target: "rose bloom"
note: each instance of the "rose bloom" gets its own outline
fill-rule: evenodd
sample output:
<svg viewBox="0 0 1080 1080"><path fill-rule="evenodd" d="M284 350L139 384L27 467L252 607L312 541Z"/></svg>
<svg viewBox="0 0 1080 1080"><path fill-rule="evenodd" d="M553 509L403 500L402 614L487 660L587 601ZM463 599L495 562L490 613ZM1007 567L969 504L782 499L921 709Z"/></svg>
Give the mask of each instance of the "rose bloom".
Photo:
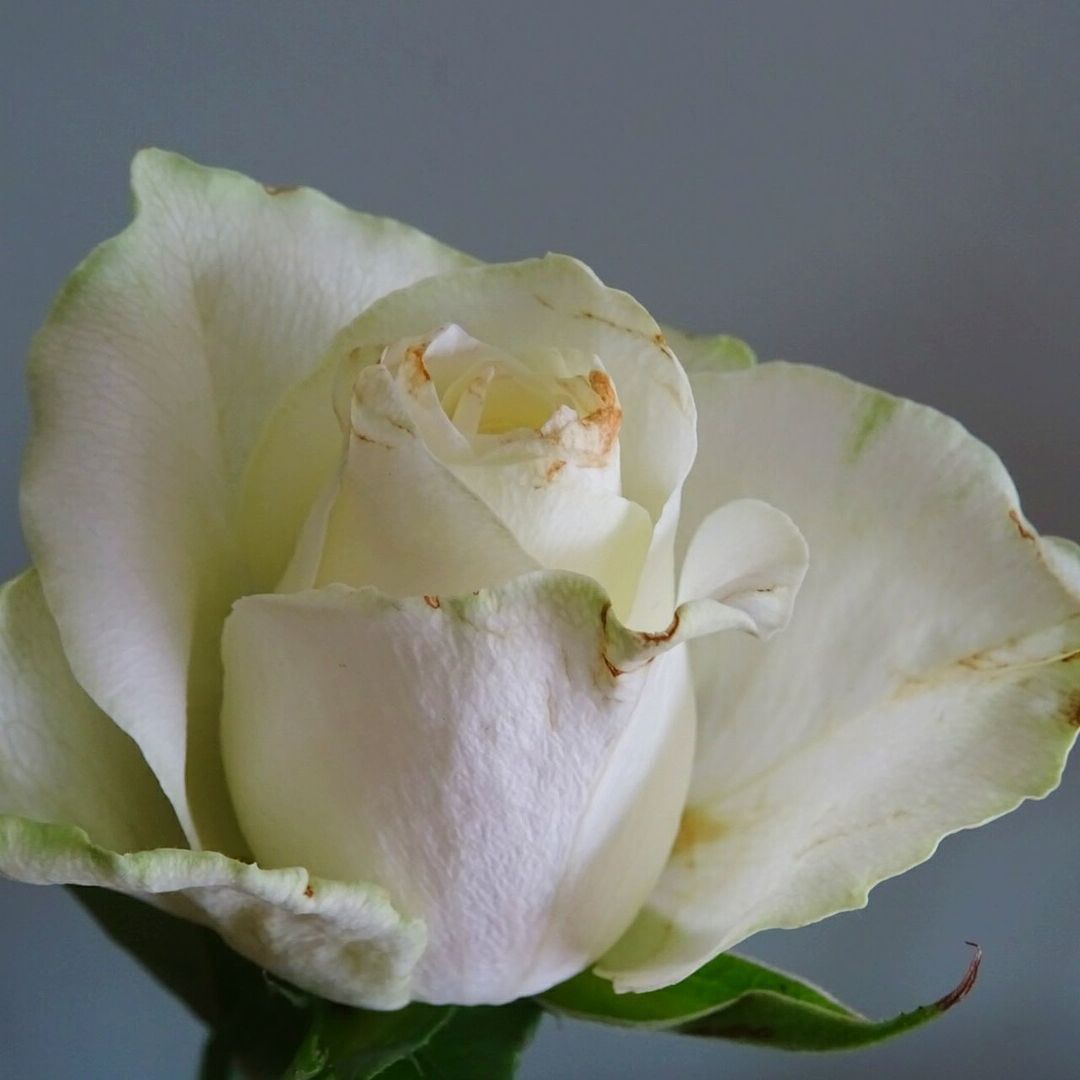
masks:
<svg viewBox="0 0 1080 1080"><path fill-rule="evenodd" d="M214 928L241 954L305 989L348 1004L394 1009L406 1002L497 1003L540 992L591 965L624 992L668 986L759 929L798 926L864 903L872 885L927 858L945 834L986 821L1056 786L1080 716L1080 560L1076 546L1036 534L999 459L949 418L810 366L758 365L740 342L664 331L638 303L565 256L487 267L395 222L352 213L309 189L276 189L150 150L135 161L136 222L91 255L64 288L32 350L33 423L21 502L34 568L5 586L0 617L0 871L27 882L105 885Z"/></svg>

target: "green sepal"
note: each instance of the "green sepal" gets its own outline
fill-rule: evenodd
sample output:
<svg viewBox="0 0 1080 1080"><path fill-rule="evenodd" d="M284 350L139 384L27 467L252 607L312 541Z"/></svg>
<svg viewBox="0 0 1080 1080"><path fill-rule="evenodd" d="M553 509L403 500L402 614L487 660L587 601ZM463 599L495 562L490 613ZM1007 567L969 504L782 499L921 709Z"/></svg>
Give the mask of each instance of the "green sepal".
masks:
<svg viewBox="0 0 1080 1080"><path fill-rule="evenodd" d="M419 1050L452 1018L454 1007L414 1003L398 1010L385 1012L351 1008L327 1002L317 1002L309 1031L285 1076L285 1080L362 1080L382 1074L388 1067Z"/></svg>
<svg viewBox="0 0 1080 1080"><path fill-rule="evenodd" d="M367 1080L376 1076L388 1080L414 1080L435 1075L442 1080L471 1080L481 1076L488 1080L502 1080L513 1076L521 1052L529 1040L542 1013L539 1007L529 1000L498 1007L475 1007L435 1006L415 1003L394 1012L378 1012L318 1003L311 1028L283 1080Z"/></svg>
<svg viewBox="0 0 1080 1080"><path fill-rule="evenodd" d="M724 334L691 334L665 325L662 329L667 342L688 374L706 371L734 371L753 367L757 361L755 353L747 343L736 337Z"/></svg>
<svg viewBox="0 0 1080 1080"><path fill-rule="evenodd" d="M540 1003L551 1012L613 1025L725 1039L795 1051L825 1051L851 1049L875 1043L913 1029L943 1014L969 992L977 975L981 954L977 949L965 975L956 988L936 1002L884 1021L874 1021L848 1008L823 991L792 976L731 954L722 954L678 984L653 992L616 994L608 981L587 971L540 996Z"/></svg>
<svg viewBox="0 0 1080 1080"><path fill-rule="evenodd" d="M426 1080L436 1077L440 1080L507 1080L514 1076L522 1053L534 1034L543 1011L532 1001L522 1000L503 1006L459 1008L445 1026L419 1050L379 1075L381 1080Z"/></svg>
<svg viewBox="0 0 1080 1080"><path fill-rule="evenodd" d="M210 1028L200 1070L200 1080L230 1080L234 1077L278 1076L300 1043L309 1019L309 997L276 980L232 950L210 929L168 914L137 899L100 887L68 886L73 895L115 943L124 948Z"/></svg>

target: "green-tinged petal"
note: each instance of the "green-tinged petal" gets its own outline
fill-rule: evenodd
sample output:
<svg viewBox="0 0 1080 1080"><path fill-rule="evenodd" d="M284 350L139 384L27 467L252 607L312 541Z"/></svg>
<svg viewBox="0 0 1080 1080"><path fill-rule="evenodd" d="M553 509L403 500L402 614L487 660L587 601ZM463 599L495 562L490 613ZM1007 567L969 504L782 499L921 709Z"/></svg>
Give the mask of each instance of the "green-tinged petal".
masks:
<svg viewBox="0 0 1080 1080"><path fill-rule="evenodd" d="M619 995L608 981L587 971L541 997L544 1007L556 1013L608 1024L644 1030L658 1030L730 1040L795 1051L826 1051L858 1048L907 1032L942 1015L971 991L978 973L980 954L977 949L963 979L952 991L936 1002L886 1020L871 1020L846 1007L820 989L793 976L731 954L720 955L681 982L653 992Z"/></svg>
<svg viewBox="0 0 1080 1080"><path fill-rule="evenodd" d="M103 714L74 680L62 650L55 624L44 602L37 574L30 570L0 588L0 813L82 827L96 842L121 852L182 843L182 837L169 804L134 743Z"/></svg>
<svg viewBox="0 0 1080 1080"><path fill-rule="evenodd" d="M699 746L690 796L670 862L637 924L598 967L622 990L647 990L673 983L758 929L798 926L864 903L872 885L927 858L945 834L987 821L1055 788L1080 720L1080 609L1071 544L1041 540L1020 512L1016 492L998 459L954 422L927 408L889 397L821 370L772 363L748 372L694 377L702 450L685 492L683 547L717 499L764 498L791 514L809 541L810 567L788 629L767 644L728 636L691 645L699 714Z"/></svg>
<svg viewBox="0 0 1080 1080"><path fill-rule="evenodd" d="M692 334L664 325L663 332L670 347L686 371L691 375L700 372L721 372L738 370L754 366L757 358L749 345L738 338L729 335L715 334Z"/></svg>
<svg viewBox="0 0 1080 1080"><path fill-rule="evenodd" d="M353 213L307 188L274 191L234 173L202 168L175 155L145 150L132 165L137 218L124 233L99 247L68 281L35 342L30 371L34 423L23 483L23 514L31 550L75 675L91 696L139 745L192 840L225 849L237 847L216 755L216 710L220 690L216 639L228 602L247 588L232 534L234 489L264 420L284 390L311 371L340 327L380 295L426 276L471 262L400 224Z"/></svg>
<svg viewBox="0 0 1080 1080"><path fill-rule="evenodd" d="M240 954L303 989L335 1001L381 1009L400 1008L408 999L409 976L424 946L423 924L401 916L378 887L320 879L297 867L267 870L213 853L174 849L158 849L120 855L90 842L84 830L0 816L0 873L33 884L71 884L100 886L153 902L169 911L212 927Z"/></svg>

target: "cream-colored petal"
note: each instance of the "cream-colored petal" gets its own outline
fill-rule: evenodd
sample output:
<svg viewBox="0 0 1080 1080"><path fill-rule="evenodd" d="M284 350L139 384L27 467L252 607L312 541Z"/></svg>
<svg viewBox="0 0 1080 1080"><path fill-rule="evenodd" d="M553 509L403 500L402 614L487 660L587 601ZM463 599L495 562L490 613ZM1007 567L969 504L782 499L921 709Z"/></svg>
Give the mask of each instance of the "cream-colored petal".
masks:
<svg viewBox="0 0 1080 1080"><path fill-rule="evenodd" d="M288 592L336 583L358 586L373 585L394 596L468 592L505 581L538 568L500 519L444 466L430 454L398 396L391 373L380 364L361 371L355 389L345 459L313 511L278 591Z"/></svg>
<svg viewBox="0 0 1080 1080"><path fill-rule="evenodd" d="M54 622L46 606L36 572L30 570L0 588L0 814L81 827L98 843L121 852L182 843L182 835L167 800L134 743L103 714L75 681L63 653Z"/></svg>
<svg viewBox="0 0 1080 1080"><path fill-rule="evenodd" d="M864 903L872 885L927 858L945 834L982 823L1054 788L1080 721L1080 609L1074 546L1040 539L1020 511L1015 490L997 457L950 419L819 370L770 364L738 374L694 376L702 450L685 492L683 547L717 499L763 498L793 515L810 544L810 567L788 629L767 644L729 636L691 644L699 713L699 746L689 801L668 868L634 928L599 966L623 990L646 990L675 981L760 928L797 926Z"/></svg>
<svg viewBox="0 0 1080 1080"><path fill-rule="evenodd" d="M423 338L452 324L493 348L518 356L539 349L596 356L613 379L624 412L620 441L623 497L643 506L654 523L674 500L695 456L694 409L688 383L653 319L626 294L604 287L586 266L566 257L551 256L543 259L452 273L398 292L374 305L340 335L322 367L284 399L260 441L245 488L245 536L265 554L254 581L258 589L272 589L284 571L311 505L336 466L340 452L337 430L347 423L350 399L358 368L378 361L387 345ZM664 597L669 612L673 598L673 568L661 558L652 588ZM336 430L328 420L329 389L334 388L341 424Z"/></svg>
<svg viewBox="0 0 1080 1080"><path fill-rule="evenodd" d="M201 168L175 155L146 150L132 165L137 217L125 232L98 248L68 280L35 342L30 367L33 425L22 489L23 518L35 563L73 671L94 700L138 743L192 841L226 850L238 847L216 753L216 717L220 687L217 639L228 603L249 586L233 533L235 487L263 422L284 390L310 372L341 325L377 297L401 285L471 261L396 223L355 214L309 189L273 191L234 173Z"/></svg>

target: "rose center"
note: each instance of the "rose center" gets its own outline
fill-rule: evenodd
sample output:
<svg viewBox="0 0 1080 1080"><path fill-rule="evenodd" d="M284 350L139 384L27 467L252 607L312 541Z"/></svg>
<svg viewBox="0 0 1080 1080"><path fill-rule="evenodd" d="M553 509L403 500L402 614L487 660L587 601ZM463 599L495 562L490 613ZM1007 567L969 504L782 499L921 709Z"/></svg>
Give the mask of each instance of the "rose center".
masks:
<svg viewBox="0 0 1080 1080"><path fill-rule="evenodd" d="M400 343L385 350L380 362L390 370L419 413L436 409L468 443L474 453L483 453L508 444L542 441L587 468L610 465L616 448L622 415L611 380L596 358L575 350L535 349L515 356L471 337L459 327L451 324L418 341Z"/></svg>

